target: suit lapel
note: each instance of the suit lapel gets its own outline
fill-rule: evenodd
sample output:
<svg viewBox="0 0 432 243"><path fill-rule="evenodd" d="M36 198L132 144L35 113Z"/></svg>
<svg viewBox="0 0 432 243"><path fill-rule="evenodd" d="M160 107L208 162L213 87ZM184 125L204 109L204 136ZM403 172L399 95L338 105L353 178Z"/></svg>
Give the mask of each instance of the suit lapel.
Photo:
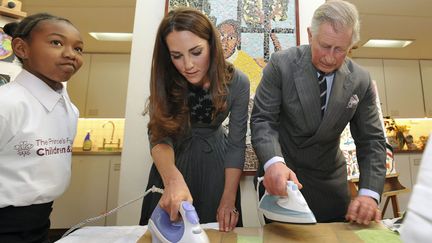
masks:
<svg viewBox="0 0 432 243"><path fill-rule="evenodd" d="M306 119L305 123L312 127L317 127L321 121L319 90L317 83L316 71L311 62L310 56L310 49L308 49L303 55L301 59L297 62L297 67L294 73L294 80L300 102Z"/></svg>
<svg viewBox="0 0 432 243"><path fill-rule="evenodd" d="M325 113L322 121L320 124L318 129L314 135L304 142L301 146L308 146L316 142L320 138L326 135L329 130L334 126L346 108L348 101L352 94L353 82L350 76L350 72L345 62L335 74L329 99ZM321 114L318 110L317 114Z"/></svg>

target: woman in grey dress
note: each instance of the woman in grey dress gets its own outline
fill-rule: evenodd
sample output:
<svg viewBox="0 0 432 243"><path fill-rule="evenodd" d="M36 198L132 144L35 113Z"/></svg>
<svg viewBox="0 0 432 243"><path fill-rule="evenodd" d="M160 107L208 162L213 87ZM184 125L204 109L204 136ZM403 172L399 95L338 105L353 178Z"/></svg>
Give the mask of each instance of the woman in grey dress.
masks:
<svg viewBox="0 0 432 243"><path fill-rule="evenodd" d="M225 61L218 32L206 16L196 10L189 8L179 8L170 12L162 21L159 27L154 49L150 89L150 96L147 108L150 118L148 126L153 162L147 187L155 186L165 188L162 196L156 193L147 195L143 202L140 224L146 225L157 203L169 213L171 220L177 220L180 201L193 201L201 223L218 222L220 231L229 231L242 224L241 219L239 182L244 163L245 151L245 136L247 127L249 92L249 82L246 76ZM222 122L229 116L228 130L223 128Z"/></svg>

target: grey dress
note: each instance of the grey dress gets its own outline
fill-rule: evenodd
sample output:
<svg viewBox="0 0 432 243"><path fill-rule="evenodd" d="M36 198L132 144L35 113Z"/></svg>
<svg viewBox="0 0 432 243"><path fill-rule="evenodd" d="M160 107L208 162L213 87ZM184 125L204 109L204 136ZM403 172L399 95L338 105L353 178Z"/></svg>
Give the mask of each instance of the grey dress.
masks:
<svg viewBox="0 0 432 243"><path fill-rule="evenodd" d="M175 156L175 164L184 177L193 198L193 204L197 211L201 223L217 222L216 217L218 207L224 189L225 175L225 168L236 168L243 169L245 157L245 136L247 127L249 92L249 80L242 72L236 70L228 87L228 105L226 111L217 115L215 119L211 120L211 113L213 109L211 98L207 91L200 88L189 87L189 103L191 128L186 135L176 140L168 138L163 141L174 148ZM160 199L161 195L156 193L146 195L143 201L140 225L146 225L153 211ZM161 177L154 164L153 164L150 172L147 189L154 185L163 189L163 183ZM240 190L238 189L236 200L236 206L240 213ZM229 114L228 132L222 124ZM240 216L238 226L242 225Z"/></svg>

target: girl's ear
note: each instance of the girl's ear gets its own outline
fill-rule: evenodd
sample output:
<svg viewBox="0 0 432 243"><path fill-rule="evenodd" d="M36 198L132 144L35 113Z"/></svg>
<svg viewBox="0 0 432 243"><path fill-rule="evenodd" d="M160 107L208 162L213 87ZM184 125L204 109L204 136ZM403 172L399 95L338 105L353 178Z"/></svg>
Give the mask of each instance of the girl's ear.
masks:
<svg viewBox="0 0 432 243"><path fill-rule="evenodd" d="M17 37L19 38L14 38L12 41L12 45L14 53L17 56L23 60L27 59L28 58L29 48L27 42L21 38Z"/></svg>

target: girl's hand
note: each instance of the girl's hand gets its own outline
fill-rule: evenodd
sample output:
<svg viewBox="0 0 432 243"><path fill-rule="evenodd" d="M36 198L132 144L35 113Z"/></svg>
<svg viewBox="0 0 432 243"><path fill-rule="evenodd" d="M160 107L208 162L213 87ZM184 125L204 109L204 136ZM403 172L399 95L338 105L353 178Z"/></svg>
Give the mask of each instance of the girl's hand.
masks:
<svg viewBox="0 0 432 243"><path fill-rule="evenodd" d="M192 203L192 197L188 188L182 176L178 178L174 178L169 180L166 184L161 198L159 202L160 207L166 211L170 216L170 221L177 221L179 218L179 211L180 205L182 201L188 201Z"/></svg>
<svg viewBox="0 0 432 243"><path fill-rule="evenodd" d="M217 211L217 220L219 224L219 231L226 232L232 231L236 226L239 219L239 213L235 207L235 196L237 195L231 196L225 196L225 194L224 194L221 199L219 207Z"/></svg>

